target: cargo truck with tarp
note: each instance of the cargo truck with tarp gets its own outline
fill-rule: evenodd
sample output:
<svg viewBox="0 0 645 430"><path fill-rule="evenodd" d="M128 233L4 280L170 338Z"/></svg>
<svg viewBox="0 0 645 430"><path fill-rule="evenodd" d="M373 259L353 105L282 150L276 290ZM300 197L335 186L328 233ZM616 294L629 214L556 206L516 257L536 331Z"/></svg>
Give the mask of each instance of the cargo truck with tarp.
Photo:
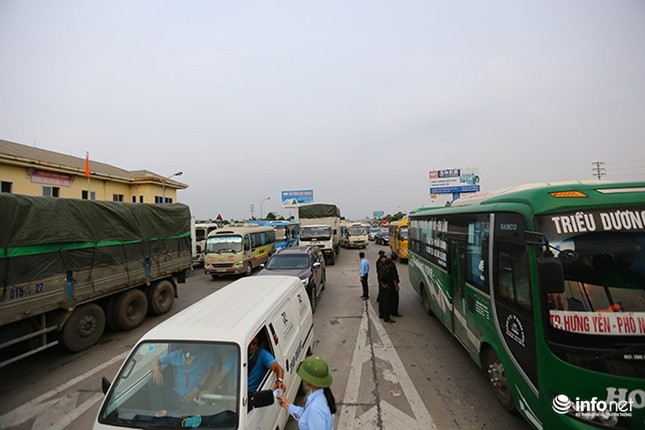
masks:
<svg viewBox="0 0 645 430"><path fill-rule="evenodd" d="M182 204L156 205L0 194L0 367L60 343L71 352L83 350L98 342L106 326L115 330L129 330L141 324L147 314L162 315L170 310L177 295L177 283L185 282L185 273L191 266L191 220L189 208Z"/></svg>
<svg viewBox="0 0 645 430"><path fill-rule="evenodd" d="M340 248L340 210L335 204L327 204L319 203L303 205L298 207L298 220L300 224L300 245L305 246L316 246L320 248L324 255L327 264L333 265Z"/></svg>

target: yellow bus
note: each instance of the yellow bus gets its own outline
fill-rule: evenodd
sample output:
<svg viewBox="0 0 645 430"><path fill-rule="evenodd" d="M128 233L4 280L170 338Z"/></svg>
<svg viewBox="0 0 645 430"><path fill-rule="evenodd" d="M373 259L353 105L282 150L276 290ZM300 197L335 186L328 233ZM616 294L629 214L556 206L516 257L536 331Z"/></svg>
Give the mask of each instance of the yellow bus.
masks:
<svg viewBox="0 0 645 430"><path fill-rule="evenodd" d="M207 237L204 252L204 274L209 274L214 278L229 274L242 274L249 276L254 268L267 261L275 251L276 236L274 227L245 224L226 227L211 232Z"/></svg>
<svg viewBox="0 0 645 430"><path fill-rule="evenodd" d="M401 261L408 261L408 228L409 222L408 218L404 218L398 221L391 222L389 228L389 243L391 251L398 256Z"/></svg>

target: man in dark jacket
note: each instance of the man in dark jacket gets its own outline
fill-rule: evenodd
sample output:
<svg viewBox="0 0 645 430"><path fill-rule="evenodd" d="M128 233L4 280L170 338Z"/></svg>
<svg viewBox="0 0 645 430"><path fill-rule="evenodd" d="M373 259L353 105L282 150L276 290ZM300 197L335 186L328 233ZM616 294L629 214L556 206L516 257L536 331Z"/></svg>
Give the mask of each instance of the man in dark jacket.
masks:
<svg viewBox="0 0 645 430"><path fill-rule="evenodd" d="M388 323L394 323L390 316L392 303L392 292L395 288L393 274L390 269L391 263L390 259L386 258L385 254L382 254L379 260L380 264L378 267L378 273L379 293L378 297L379 309L379 317Z"/></svg>
<svg viewBox="0 0 645 430"><path fill-rule="evenodd" d="M399 312L399 283L400 281L396 264L398 257L395 253L391 253L391 261L389 269L392 274L393 284L394 284L393 288L391 292L391 306L390 310L391 316L399 317L403 316Z"/></svg>

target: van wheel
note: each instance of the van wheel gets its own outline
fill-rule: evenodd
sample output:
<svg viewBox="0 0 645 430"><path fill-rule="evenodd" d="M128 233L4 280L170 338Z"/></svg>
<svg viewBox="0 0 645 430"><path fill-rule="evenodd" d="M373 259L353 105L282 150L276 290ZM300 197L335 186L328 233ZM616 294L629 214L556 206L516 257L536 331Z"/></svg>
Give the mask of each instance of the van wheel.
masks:
<svg viewBox="0 0 645 430"><path fill-rule="evenodd" d="M88 348L96 344L104 332L105 326L105 314L102 308L96 304L92 303L77 307L63 327L61 339L64 347L72 352L77 352Z"/></svg>
<svg viewBox="0 0 645 430"><path fill-rule="evenodd" d="M113 299L108 316L108 325L113 329L127 331L139 326L144 320L148 310L148 301L145 294L141 290L134 288L120 294Z"/></svg>
<svg viewBox="0 0 645 430"><path fill-rule="evenodd" d="M504 366L493 349L489 347L487 354L487 370L491 387L496 398L507 412L513 411L514 405L512 393L506 375Z"/></svg>
<svg viewBox="0 0 645 430"><path fill-rule="evenodd" d="M148 303L148 313L151 315L162 315L168 312L173 307L175 293L174 288L171 282L167 280L162 280L148 288L146 292Z"/></svg>
<svg viewBox="0 0 645 430"><path fill-rule="evenodd" d="M250 276L252 273L253 267L252 269L252 264L249 262L246 267L246 269L244 273L244 276Z"/></svg>

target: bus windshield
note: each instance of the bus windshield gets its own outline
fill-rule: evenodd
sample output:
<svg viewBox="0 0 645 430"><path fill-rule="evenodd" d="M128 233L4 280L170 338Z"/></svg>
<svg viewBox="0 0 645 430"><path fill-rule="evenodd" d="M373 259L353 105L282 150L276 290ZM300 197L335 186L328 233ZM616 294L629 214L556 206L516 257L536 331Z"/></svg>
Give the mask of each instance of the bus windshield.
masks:
<svg viewBox="0 0 645 430"><path fill-rule="evenodd" d="M626 217L621 225L620 217L613 225L610 218L604 219L599 211L586 213L550 215L538 219L538 225L545 234L550 246L563 265L565 284L564 292L560 294L546 294L544 298L550 321L548 335L555 352L567 361L607 373L645 376L645 363L643 345L645 334L645 237L644 220L639 224L635 218ZM588 224L566 222L577 217ZM645 214L642 208L632 213ZM615 360L620 360L623 365L616 365Z"/></svg>
<svg viewBox="0 0 645 430"><path fill-rule="evenodd" d="M144 342L139 345L127 360L113 384L106 400L99 414L99 423L115 426L144 429L162 429L198 426L185 424L199 421L199 428L237 428L239 418L238 395L240 391L239 382L239 348L233 344L214 342L203 343L191 342L180 342L170 343L161 341L157 343ZM184 402L183 397L194 388L207 373L221 370L225 372L223 382L216 387L205 385L198 396L190 402Z"/></svg>
<svg viewBox="0 0 645 430"><path fill-rule="evenodd" d="M399 236L400 240L408 240L408 229L406 226L405 228L401 228L399 232Z"/></svg>
<svg viewBox="0 0 645 430"><path fill-rule="evenodd" d="M329 240L332 235L331 227L327 226L304 226L301 230L301 239L306 240L316 239L319 240Z"/></svg>
<svg viewBox="0 0 645 430"><path fill-rule="evenodd" d="M243 245L242 236L238 235L216 235L207 238L206 243L206 252L213 253L217 253L230 252L237 253L243 251Z"/></svg>

